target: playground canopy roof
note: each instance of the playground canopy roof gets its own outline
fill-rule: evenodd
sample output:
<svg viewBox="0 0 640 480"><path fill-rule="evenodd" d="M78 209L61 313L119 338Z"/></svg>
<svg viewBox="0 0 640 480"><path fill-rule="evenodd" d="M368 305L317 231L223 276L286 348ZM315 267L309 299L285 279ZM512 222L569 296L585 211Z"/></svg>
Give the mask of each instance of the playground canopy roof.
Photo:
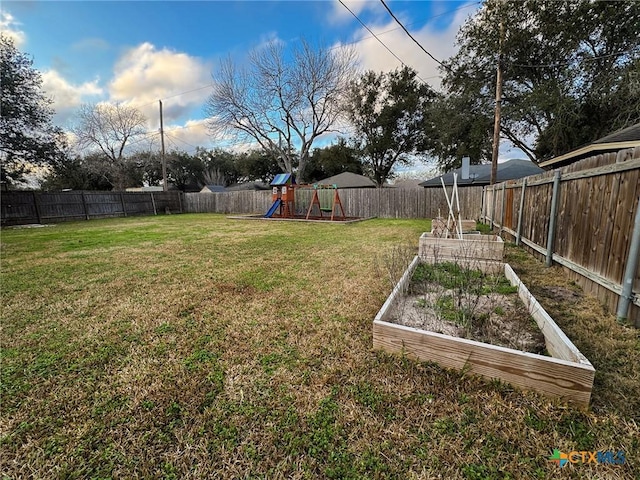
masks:
<svg viewBox="0 0 640 480"><path fill-rule="evenodd" d="M272 186L277 186L290 185L295 183L295 182L290 173L282 173L284 174L279 174L275 176L273 180L270 184Z"/></svg>

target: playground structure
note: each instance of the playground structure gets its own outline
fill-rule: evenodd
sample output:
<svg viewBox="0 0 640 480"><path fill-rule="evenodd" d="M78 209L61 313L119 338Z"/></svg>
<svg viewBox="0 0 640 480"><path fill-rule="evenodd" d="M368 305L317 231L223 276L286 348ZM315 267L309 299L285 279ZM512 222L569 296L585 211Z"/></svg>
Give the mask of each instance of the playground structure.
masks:
<svg viewBox="0 0 640 480"><path fill-rule="evenodd" d="M336 185L328 185L314 184L313 186L314 190L312 200L307 211L306 219L310 219L314 206L317 206L320 219L324 218L323 213L330 214L330 220L332 221L337 218L344 220L346 217L343 206L341 202L337 187ZM336 216L337 212L337 207L339 207L341 212L341 216ZM331 191L333 191L333 195L331 195Z"/></svg>
<svg viewBox="0 0 640 480"><path fill-rule="evenodd" d="M343 221L354 220L346 216L340 197L337 185L311 184L305 184L297 185L291 173L277 174L270 184L272 188L272 205L263 217L266 218L309 220ZM296 190L314 190L306 214L296 214L295 196Z"/></svg>
<svg viewBox="0 0 640 480"><path fill-rule="evenodd" d="M272 197L273 203L265 215L265 218L279 217L280 218L293 218L295 215L295 181L290 173L278 174L273 180L270 185L272 188Z"/></svg>

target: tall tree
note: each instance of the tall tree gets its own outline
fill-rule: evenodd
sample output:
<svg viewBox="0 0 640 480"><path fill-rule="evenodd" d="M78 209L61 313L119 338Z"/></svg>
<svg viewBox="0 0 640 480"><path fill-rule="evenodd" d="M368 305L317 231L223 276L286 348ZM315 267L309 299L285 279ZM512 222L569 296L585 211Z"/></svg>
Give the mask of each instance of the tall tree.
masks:
<svg viewBox="0 0 640 480"><path fill-rule="evenodd" d="M359 154L365 170L379 187L390 177L393 167L397 164L410 164L415 156L422 154L431 149L431 135L434 129L427 114L431 103L437 96L430 87L419 80L415 71L407 66L401 69L386 73L367 72L351 85L347 104L349 119L354 129L354 135L351 140Z"/></svg>
<svg viewBox="0 0 640 480"><path fill-rule="evenodd" d="M432 133L433 146L430 152L433 156L439 169L444 172L460 167L464 156L468 156L473 164L479 164L491 161L492 153L492 138L493 118L483 108L483 101L476 98L452 95L445 95L439 94L436 101L431 105L428 115L437 127Z"/></svg>
<svg viewBox="0 0 640 480"><path fill-rule="evenodd" d="M253 150L236 155L235 162L239 176L236 182L242 182L259 181L265 183L269 183L276 175L282 171L275 157L264 151L259 149Z"/></svg>
<svg viewBox="0 0 640 480"><path fill-rule="evenodd" d="M201 159L195 155L191 155L183 151L174 150L167 154L167 168L169 181L173 183L179 190L184 191L198 189L202 188L205 184L204 174L205 172L205 166Z"/></svg>
<svg viewBox="0 0 640 480"><path fill-rule="evenodd" d="M503 91L501 135L523 150L533 161L560 154L623 127L640 121L640 92L629 80L640 67L640 11L636 0L616 1L569 0L561 2L553 0L527 0L521 1L487 0L480 10L464 24L458 35L459 53L446 62L444 84L450 95L479 101L486 116L491 116L496 68L500 52L500 22L505 27L502 47Z"/></svg>
<svg viewBox="0 0 640 480"><path fill-rule="evenodd" d="M40 72L33 68L33 60L25 54L18 51L10 38L0 33L0 103L1 107L0 124L0 162L2 183L18 183L31 166L46 164L60 160L64 153L62 146L64 142L63 132L52 124L53 111L50 99L46 97L42 90L42 80Z"/></svg>
<svg viewBox="0 0 640 480"><path fill-rule="evenodd" d="M213 134L233 135L238 142L257 142L264 151L276 159L281 169L286 172L295 173L299 181L304 178L306 164L314 141L320 136L334 129L343 111L342 103L346 87L354 76L356 60L354 50L349 48L335 49L322 48L314 49L309 43L302 41L289 56L282 43L274 41L250 54L247 68L227 59L214 74L214 88L206 107L210 120L209 128Z"/></svg>
<svg viewBox="0 0 640 480"><path fill-rule="evenodd" d="M307 177L310 181L316 181L345 172L350 172L358 174L363 174L363 167L354 149L348 145L347 140L343 137L339 137L337 143L323 148L318 148L314 149L308 166Z"/></svg>
<svg viewBox="0 0 640 480"><path fill-rule="evenodd" d="M125 149L135 137L144 134L147 120L143 114L135 108L124 105L97 104L93 105L86 104L81 106L78 115L79 122L73 130L76 136L80 147L89 151L100 152L104 161L95 165L99 172L114 188L119 190L128 186L126 176L120 175L127 169L125 153Z"/></svg>
<svg viewBox="0 0 640 480"><path fill-rule="evenodd" d="M228 186L237 182L240 175L237 160L239 156L229 151L218 148L207 150L199 147L193 155L202 161L203 169L203 178L206 185L219 185Z"/></svg>
<svg viewBox="0 0 640 480"><path fill-rule="evenodd" d="M49 171L42 185L42 190L62 190L66 189L79 190L110 190L112 187L103 177L97 174L91 166L92 159L87 157L73 156L70 155L65 157L58 159L49 165Z"/></svg>

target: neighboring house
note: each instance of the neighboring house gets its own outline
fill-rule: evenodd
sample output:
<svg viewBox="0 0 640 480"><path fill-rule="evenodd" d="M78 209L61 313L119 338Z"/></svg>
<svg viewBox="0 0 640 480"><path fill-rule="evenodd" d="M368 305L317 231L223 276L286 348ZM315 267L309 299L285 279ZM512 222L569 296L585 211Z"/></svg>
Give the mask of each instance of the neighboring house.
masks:
<svg viewBox="0 0 640 480"><path fill-rule="evenodd" d="M640 123L628 127L620 130L572 151L554 158L542 162L538 165L547 170L551 170L571 164L579 160L599 154L615 152L625 149L640 146Z"/></svg>
<svg viewBox="0 0 640 480"><path fill-rule="evenodd" d="M160 186L145 186L143 187L129 187L124 190L127 192L162 192L164 187Z"/></svg>
<svg viewBox="0 0 640 480"><path fill-rule="evenodd" d="M228 190L222 185L216 185L210 184L212 185L205 185L200 191L200 193L222 193Z"/></svg>
<svg viewBox="0 0 640 480"><path fill-rule="evenodd" d="M385 185L385 187L395 188L408 189L412 189L421 188L421 184L423 181L419 179L406 179L404 180L396 180L393 184L389 185Z"/></svg>
<svg viewBox="0 0 640 480"><path fill-rule="evenodd" d="M357 188L375 188L376 186L374 182L367 177L350 172L344 172L337 175L323 179L315 183L323 185L336 185L338 189Z"/></svg>
<svg viewBox="0 0 640 480"><path fill-rule="evenodd" d="M226 191L252 191L271 190L270 186L261 182L247 182L233 185L226 188Z"/></svg>
<svg viewBox="0 0 640 480"><path fill-rule="evenodd" d="M453 173L458 173L457 182L458 186L484 186L490 184L491 170L492 164L483 164L479 165L471 165L469 171L469 179L461 179L461 168L459 168L421 183L420 185L426 188L433 188L442 187L440 178L442 177L446 186L453 186ZM545 171L530 160L512 159L497 164L497 174L496 183L517 179L544 172Z"/></svg>

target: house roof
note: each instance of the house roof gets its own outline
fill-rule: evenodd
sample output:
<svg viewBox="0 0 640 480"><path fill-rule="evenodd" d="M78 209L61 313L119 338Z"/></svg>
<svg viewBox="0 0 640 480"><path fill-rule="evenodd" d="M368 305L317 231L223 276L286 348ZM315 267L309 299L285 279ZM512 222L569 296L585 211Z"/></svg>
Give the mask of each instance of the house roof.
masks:
<svg viewBox="0 0 640 480"><path fill-rule="evenodd" d="M421 187L422 180L416 179L408 179L406 180L397 180L392 184L387 186L392 188L413 189Z"/></svg>
<svg viewBox="0 0 640 480"><path fill-rule="evenodd" d="M344 172L337 175L323 179L317 182L317 184L330 185L336 185L338 189L351 188L375 188L375 183L367 177L350 172Z"/></svg>
<svg viewBox="0 0 640 480"><path fill-rule="evenodd" d="M270 186L260 182L248 182L244 183L240 183L226 188L226 191L240 191L257 190L255 191L264 190L270 190Z"/></svg>
<svg viewBox="0 0 640 480"><path fill-rule="evenodd" d="M216 185L210 184L212 185L206 185L202 188L201 192L204 192L221 193L226 191L226 188L222 185Z"/></svg>
<svg viewBox="0 0 640 480"><path fill-rule="evenodd" d="M557 157L541 162L540 166L548 169L555 168L569 164L581 159L600 153L613 152L628 148L632 148L640 145L640 123L639 123L617 131L599 139L589 144Z"/></svg>
<svg viewBox="0 0 640 480"><path fill-rule="evenodd" d="M461 168L456 169L439 176L423 182L420 185L424 187L441 187L441 183L440 178L442 177L447 186L453 185L453 174L458 173L457 183L459 186L486 185L490 184L491 170L491 164L483 164L479 165L470 165L469 174L470 179L461 179ZM544 170L529 160L513 159L498 164L496 183L525 177L543 172Z"/></svg>

